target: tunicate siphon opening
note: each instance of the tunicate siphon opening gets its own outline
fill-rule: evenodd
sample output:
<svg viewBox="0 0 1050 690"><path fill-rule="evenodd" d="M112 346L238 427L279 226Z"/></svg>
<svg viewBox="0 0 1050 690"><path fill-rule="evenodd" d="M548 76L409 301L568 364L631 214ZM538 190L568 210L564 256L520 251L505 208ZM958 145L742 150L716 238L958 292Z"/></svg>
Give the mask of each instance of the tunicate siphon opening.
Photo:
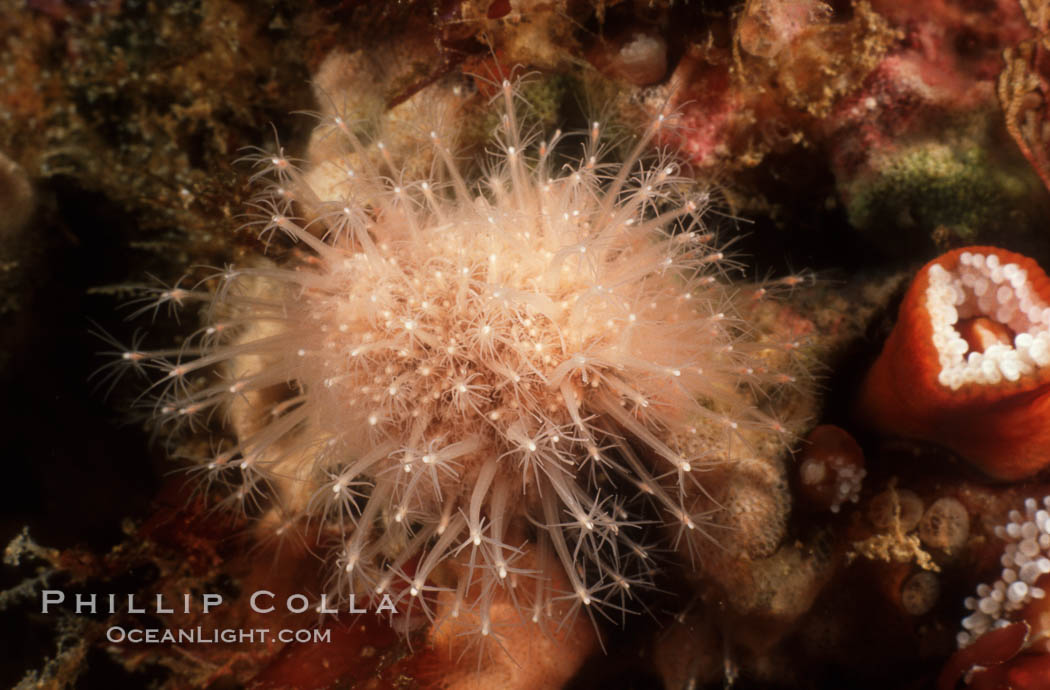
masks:
<svg viewBox="0 0 1050 690"><path fill-rule="evenodd" d="M949 552L962 546L966 541L969 535L969 517L966 509L957 499L945 497L940 499L933 503L923 516L919 526L919 535L923 543L932 548L942 549Z"/></svg>
<svg viewBox="0 0 1050 690"><path fill-rule="evenodd" d="M899 520L900 529L903 534L915 529L923 515L924 504L915 492L905 489L888 489L873 497L868 503L867 516L874 527L881 531L889 530L893 527L895 518Z"/></svg>
<svg viewBox="0 0 1050 690"><path fill-rule="evenodd" d="M938 600L940 589L940 584L936 575L928 571L921 571L908 578L904 583L901 590L901 604L907 614L915 616L923 615L931 610Z"/></svg>

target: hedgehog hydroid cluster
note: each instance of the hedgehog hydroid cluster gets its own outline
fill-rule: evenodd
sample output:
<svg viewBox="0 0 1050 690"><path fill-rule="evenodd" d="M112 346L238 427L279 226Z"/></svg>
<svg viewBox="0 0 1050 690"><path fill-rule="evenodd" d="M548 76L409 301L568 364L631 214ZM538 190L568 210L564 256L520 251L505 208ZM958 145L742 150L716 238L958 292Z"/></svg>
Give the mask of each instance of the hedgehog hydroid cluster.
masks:
<svg viewBox="0 0 1050 690"><path fill-rule="evenodd" d="M512 601L524 622L556 623L582 610L621 614L636 590L652 583L653 555L641 514L658 515L669 539L732 539L731 531L702 536L710 512L718 509L703 478L731 446L746 456L754 434L783 435L784 429L754 403L766 388L794 384L791 374L768 369L774 344L759 344L733 309L741 291L724 283L725 259L699 219L707 200L669 156L646 154L665 122L653 120L622 163L607 163L599 123L580 135L576 159L555 158L570 138L558 133L543 141L526 126L516 84L504 80L497 88L502 117L480 183L470 184L441 132L429 132L432 174L410 180L378 137L369 141L339 113L323 117L322 130L344 153L304 171L281 153L255 157L265 188L253 204L261 237L282 234L307 249L288 265L229 266L214 277L214 290L164 290L159 301L203 304L205 326L178 352L127 350L123 358L163 369L157 414L171 424L221 411L233 433L201 467L210 485L227 486L226 502L250 507L275 529L307 524L328 545L331 595L392 596L400 613L417 610L442 623L469 618L476 633L490 635L494 601Z"/></svg>

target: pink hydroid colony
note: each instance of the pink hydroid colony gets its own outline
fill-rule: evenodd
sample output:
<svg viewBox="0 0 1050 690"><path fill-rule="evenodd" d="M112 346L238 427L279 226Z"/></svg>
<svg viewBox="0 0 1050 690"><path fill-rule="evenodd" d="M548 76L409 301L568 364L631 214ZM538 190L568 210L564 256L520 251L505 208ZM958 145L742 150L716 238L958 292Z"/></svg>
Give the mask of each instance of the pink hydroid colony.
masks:
<svg viewBox="0 0 1050 690"><path fill-rule="evenodd" d="M267 188L255 201L257 230L266 238L280 233L309 249L291 266L228 267L215 277L215 290L178 289L161 292L160 302L202 302L206 325L178 352L126 350L123 359L162 368L156 414L173 424L221 410L233 434L202 466L209 484L224 487L226 503L249 506L271 530L309 524L329 544L330 596L393 595L401 612L415 608L444 622L468 610L478 633L490 635L494 599L513 600L524 622L541 623L578 612L622 610L636 589L651 583L654 562L638 516L647 503L676 539L702 533L714 503L705 499L704 470L756 430L782 430L754 405L755 393L768 385L791 384L790 375L767 371L762 350L733 311L736 290L723 284L726 261L698 219L707 197L679 173L672 157L644 155L665 119L654 120L622 163L605 163L598 124L582 135L578 161L555 164L560 133L545 142L522 126L516 85L502 82L503 114L486 170L476 187L468 183L440 134L429 133L434 174L410 181L378 140L367 145L342 116L326 117L321 126L344 147L345 155L305 171L281 154L254 157Z"/></svg>

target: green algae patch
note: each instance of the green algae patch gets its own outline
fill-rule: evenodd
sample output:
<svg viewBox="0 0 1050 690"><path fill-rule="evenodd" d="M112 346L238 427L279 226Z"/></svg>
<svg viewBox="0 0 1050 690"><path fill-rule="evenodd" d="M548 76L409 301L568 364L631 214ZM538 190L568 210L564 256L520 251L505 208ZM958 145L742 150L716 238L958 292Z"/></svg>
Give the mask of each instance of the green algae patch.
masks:
<svg viewBox="0 0 1050 690"><path fill-rule="evenodd" d="M991 147L967 137L956 141L927 140L896 148L874 157L868 171L850 182L844 190L850 223L878 245L893 254L920 251L931 244L941 247L984 242L1000 242L1010 236L1029 231L1037 215L1037 206L1042 203L1038 182L1027 167L1010 152L993 153Z"/></svg>

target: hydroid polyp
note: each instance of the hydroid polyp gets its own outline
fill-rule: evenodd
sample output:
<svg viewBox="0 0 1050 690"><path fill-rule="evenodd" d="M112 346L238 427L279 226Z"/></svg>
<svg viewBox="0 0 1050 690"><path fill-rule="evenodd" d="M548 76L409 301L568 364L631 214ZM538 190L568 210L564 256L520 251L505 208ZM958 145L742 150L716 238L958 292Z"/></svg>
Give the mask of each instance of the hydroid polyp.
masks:
<svg viewBox="0 0 1050 690"><path fill-rule="evenodd" d="M199 304L204 324L178 349L161 352L126 350L124 359L160 372L149 391L163 426L213 416L229 433L200 468L210 486L223 486L225 503L239 506L266 526L298 524L327 544L328 598L393 595L401 612L418 611L440 626L470 620L471 632L490 636L494 602L513 602L523 624L559 623L582 610L620 620L638 591L652 585L654 538L732 540L725 530L704 533L716 504L705 485L705 471L725 462L727 448L749 448L756 432L778 437L784 427L761 410L760 398L779 386L793 386L794 375L770 365L778 343L762 342L735 308L745 291L728 283L725 257L701 219L709 198L667 152L651 152L667 123L663 115L651 121L621 161L610 161L599 122L575 138L557 133L546 139L529 127L517 82L496 85L501 118L477 182L464 170L441 131L425 132L422 149L432 165L405 167L377 135L368 138L341 113L325 114L319 126L339 153L300 165L278 151L252 154L253 179L264 187L250 205L248 226L269 242L281 236L298 246L280 266L263 259L222 269L194 288L177 287L152 295L152 306ZM664 525L643 525L646 510ZM415 180L409 173L421 167L431 172Z"/></svg>

